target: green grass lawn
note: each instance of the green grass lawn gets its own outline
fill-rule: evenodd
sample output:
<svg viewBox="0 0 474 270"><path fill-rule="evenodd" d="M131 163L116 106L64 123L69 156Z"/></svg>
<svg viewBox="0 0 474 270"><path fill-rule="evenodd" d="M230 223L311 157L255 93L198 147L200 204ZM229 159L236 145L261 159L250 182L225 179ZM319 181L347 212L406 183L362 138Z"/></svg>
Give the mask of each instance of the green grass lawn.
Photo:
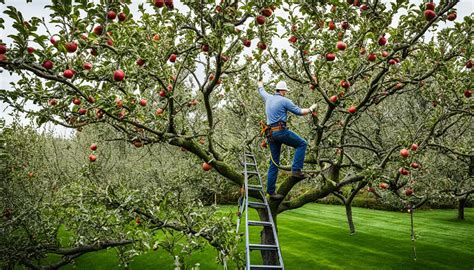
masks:
<svg viewBox="0 0 474 270"><path fill-rule="evenodd" d="M310 204L302 208L279 215L279 236L285 268L290 270L297 269L470 269L474 269L474 208L466 209L466 221L455 221L456 210L435 210L417 211L414 216L417 239L416 243L417 261L413 261L413 246L410 237L410 218L409 213L389 212L359 208L353 208L353 214L357 232L354 236L349 235L343 207L330 205ZM85 255L76 260L75 267L69 265L63 269L119 269L115 250L108 250ZM130 269L173 269L173 260L168 254L159 251L137 256L130 265ZM215 262L216 251L209 248L186 259L189 266L199 262L202 269L221 269ZM259 253L255 250L252 254L252 263L259 263ZM235 212L236 207L223 206L221 210ZM255 239L258 232L252 229L251 234Z"/></svg>

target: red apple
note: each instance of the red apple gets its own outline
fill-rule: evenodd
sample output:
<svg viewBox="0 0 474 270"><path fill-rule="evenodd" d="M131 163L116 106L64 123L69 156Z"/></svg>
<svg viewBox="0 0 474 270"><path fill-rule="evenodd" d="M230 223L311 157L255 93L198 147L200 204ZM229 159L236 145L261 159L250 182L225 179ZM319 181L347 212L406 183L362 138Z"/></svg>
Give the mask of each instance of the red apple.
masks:
<svg viewBox="0 0 474 270"><path fill-rule="evenodd" d="M367 5L363 4L360 6L360 9L363 13L363 11L367 11L369 8Z"/></svg>
<svg viewBox="0 0 474 270"><path fill-rule="evenodd" d="M103 27L100 25L96 26L93 30L93 32L97 35L101 35L103 32Z"/></svg>
<svg viewBox="0 0 474 270"><path fill-rule="evenodd" d="M72 41L73 42L69 42L65 44L65 46L66 50L70 53L74 53L77 49L78 47L77 43Z"/></svg>
<svg viewBox="0 0 474 270"><path fill-rule="evenodd" d="M258 48L263 51L264 50L266 50L267 46L263 41L260 41L257 45Z"/></svg>
<svg viewBox="0 0 474 270"><path fill-rule="evenodd" d="M155 0L154 3L155 6L159 8L162 8L164 5L164 0Z"/></svg>
<svg viewBox="0 0 474 270"><path fill-rule="evenodd" d="M371 187L367 187L367 191L370 192L375 192L375 188Z"/></svg>
<svg viewBox="0 0 474 270"><path fill-rule="evenodd" d="M382 57L384 57L384 58L388 56L390 54L386 51L383 51L382 53Z"/></svg>
<svg viewBox="0 0 474 270"><path fill-rule="evenodd" d="M140 106L145 107L147 104L147 100L145 99L141 99L139 102Z"/></svg>
<svg viewBox="0 0 474 270"><path fill-rule="evenodd" d="M163 109L162 108L158 108L155 113L157 116L161 115L163 113Z"/></svg>
<svg viewBox="0 0 474 270"><path fill-rule="evenodd" d="M122 108L123 106L123 101L121 99L117 98L115 101L116 105L118 108Z"/></svg>
<svg viewBox="0 0 474 270"><path fill-rule="evenodd" d="M34 53L36 49L32 47L28 47L27 50L28 54L33 54Z"/></svg>
<svg viewBox="0 0 474 270"><path fill-rule="evenodd" d="M263 148L267 148L267 144L266 140L262 140L261 144L260 142L260 147Z"/></svg>
<svg viewBox="0 0 474 270"><path fill-rule="evenodd" d="M401 151L400 149L400 154L403 158L407 158L409 155L409 151L406 149L402 149Z"/></svg>
<svg viewBox="0 0 474 270"><path fill-rule="evenodd" d="M48 102L48 103L50 106L54 106L57 105L57 100L53 98L54 99L50 99Z"/></svg>
<svg viewBox="0 0 474 270"><path fill-rule="evenodd" d="M367 58L369 60L367 61L374 62L376 60L377 56L375 53L370 53Z"/></svg>
<svg viewBox="0 0 474 270"><path fill-rule="evenodd" d="M386 45L387 41L387 40L384 35L380 37L378 41L378 43L381 47L382 46Z"/></svg>
<svg viewBox="0 0 474 270"><path fill-rule="evenodd" d="M162 89L159 93L159 94L161 97L165 97L166 96L166 92L163 90Z"/></svg>
<svg viewBox="0 0 474 270"><path fill-rule="evenodd" d="M176 54L171 54L169 58L169 61L173 63L175 62L177 57Z"/></svg>
<svg viewBox="0 0 474 270"><path fill-rule="evenodd" d="M95 103L95 98L92 96L88 96L87 99L88 102L92 104Z"/></svg>
<svg viewBox="0 0 474 270"><path fill-rule="evenodd" d="M107 45L112 47L113 45L113 40L111 39L107 39L106 43Z"/></svg>
<svg viewBox="0 0 474 270"><path fill-rule="evenodd" d="M338 101L338 96L334 95L330 97L329 100L330 102L335 103Z"/></svg>
<svg viewBox="0 0 474 270"><path fill-rule="evenodd" d="M110 20L114 20L116 17L116 12L112 10L111 10L107 12L107 18Z"/></svg>
<svg viewBox="0 0 474 270"><path fill-rule="evenodd" d="M249 39L245 39L244 41L243 39L243 45L246 47L250 47L251 45L251 41Z"/></svg>
<svg viewBox="0 0 474 270"><path fill-rule="evenodd" d="M402 88L403 86L403 84L399 82L395 85L395 89L398 90Z"/></svg>
<svg viewBox="0 0 474 270"><path fill-rule="evenodd" d="M334 30L336 27L335 23L332 21L330 21L328 25L329 30Z"/></svg>
<svg viewBox="0 0 474 270"><path fill-rule="evenodd" d="M424 12L424 16L426 20L430 21L432 20L436 17L436 13L432 10L425 10Z"/></svg>
<svg viewBox="0 0 474 270"><path fill-rule="evenodd" d="M425 4L426 10L430 10L434 11L435 7L435 3L430 1L431 2L429 2Z"/></svg>
<svg viewBox="0 0 474 270"><path fill-rule="evenodd" d="M472 90L468 89L467 88L464 92L464 96L467 98L470 98L472 95Z"/></svg>
<svg viewBox="0 0 474 270"><path fill-rule="evenodd" d="M411 145L411 150L413 151L417 151L418 147L418 144L414 143Z"/></svg>
<svg viewBox="0 0 474 270"><path fill-rule="evenodd" d="M388 64L393 65L397 64L397 61L394 59L390 59L388 62Z"/></svg>
<svg viewBox="0 0 474 270"><path fill-rule="evenodd" d="M124 119L126 114L126 111L125 110L121 110L118 114L118 118L120 119Z"/></svg>
<svg viewBox="0 0 474 270"><path fill-rule="evenodd" d="M336 48L339 50L345 50L347 48L347 44L341 41L338 41L336 45Z"/></svg>
<svg viewBox="0 0 474 270"><path fill-rule="evenodd" d="M349 27L349 23L346 21L345 21L341 23L341 28L345 30L347 30Z"/></svg>
<svg viewBox="0 0 474 270"><path fill-rule="evenodd" d="M90 54L94 56L97 56L98 52L97 54L97 49L95 48L91 48L90 50Z"/></svg>
<svg viewBox="0 0 474 270"><path fill-rule="evenodd" d="M349 107L347 111L351 114L357 113L356 112L357 110L355 106L353 105Z"/></svg>
<svg viewBox="0 0 474 270"><path fill-rule="evenodd" d="M334 61L336 56L334 53L327 53L325 57L327 61Z"/></svg>
<svg viewBox="0 0 474 270"><path fill-rule="evenodd" d="M168 84L167 89L168 92L171 92L173 89L173 85L172 84Z"/></svg>
<svg viewBox="0 0 474 270"><path fill-rule="evenodd" d="M143 145L144 144L140 141L142 140L136 139L134 140L132 141L134 142L132 142L135 147L138 148L142 147Z"/></svg>
<svg viewBox="0 0 474 270"><path fill-rule="evenodd" d="M416 169L419 168L420 165L418 163L414 162L413 161L410 165L411 167Z"/></svg>
<svg viewBox="0 0 474 270"><path fill-rule="evenodd" d="M159 34L156 34L152 37L153 41L159 41L161 38Z"/></svg>
<svg viewBox="0 0 474 270"><path fill-rule="evenodd" d="M54 45L56 45L57 41L55 37L53 36L51 37L50 38L50 42Z"/></svg>
<svg viewBox="0 0 474 270"><path fill-rule="evenodd" d="M265 16L260 15L256 17L256 21L259 25L263 25L264 24L266 19Z"/></svg>
<svg viewBox="0 0 474 270"><path fill-rule="evenodd" d="M94 154L90 154L89 157L89 161L91 162L95 162L97 158Z"/></svg>
<svg viewBox="0 0 474 270"><path fill-rule="evenodd" d="M87 113L87 109L83 108L80 108L78 111L79 114L81 115L85 115Z"/></svg>
<svg viewBox="0 0 474 270"><path fill-rule="evenodd" d="M101 109L96 109L96 118L98 119L102 119L104 114L104 111Z"/></svg>
<svg viewBox="0 0 474 270"><path fill-rule="evenodd" d="M273 12L271 8L265 8L261 10L261 14L266 17L270 17L273 13Z"/></svg>
<svg viewBox="0 0 474 270"><path fill-rule="evenodd" d="M388 185L390 184L383 182L379 184L379 187L382 189L386 189L390 186Z"/></svg>
<svg viewBox="0 0 474 270"><path fill-rule="evenodd" d="M81 103L81 99L76 97L72 99L72 103L76 105L80 105Z"/></svg>
<svg viewBox="0 0 474 270"><path fill-rule="evenodd" d="M466 68L471 69L474 65L474 61L472 60L468 60L465 65Z"/></svg>
<svg viewBox="0 0 474 270"><path fill-rule="evenodd" d="M125 13L122 12L118 14L118 20L122 22L126 20L127 17Z"/></svg>
<svg viewBox="0 0 474 270"><path fill-rule="evenodd" d="M351 84L349 84L351 83L345 80L341 80L340 83L340 85L341 87L346 89L350 87Z"/></svg>
<svg viewBox="0 0 474 270"><path fill-rule="evenodd" d="M114 73L113 77L115 81L122 81L124 79L125 75L124 71L119 69L119 70L114 71Z"/></svg>
<svg viewBox="0 0 474 270"><path fill-rule="evenodd" d="M207 44L202 44L201 49L203 52L209 52L209 45Z"/></svg>
<svg viewBox="0 0 474 270"><path fill-rule="evenodd" d="M291 36L288 41L291 43L293 43L293 44L297 42L297 40L298 40L296 36Z"/></svg>
<svg viewBox="0 0 474 270"><path fill-rule="evenodd" d="M70 79L71 78L73 77L75 72L73 71L75 70L69 69L68 69L63 72L63 76Z"/></svg>
<svg viewBox="0 0 474 270"><path fill-rule="evenodd" d="M42 64L42 65L44 68L49 70L53 68L53 62L50 60L45 60Z"/></svg>
<svg viewBox="0 0 474 270"><path fill-rule="evenodd" d="M409 175L409 171L402 167L402 168L399 169L399 173L403 175Z"/></svg>
<svg viewBox="0 0 474 270"><path fill-rule="evenodd" d="M413 189L409 188L408 187L405 191L405 195L407 196L411 196L413 193Z"/></svg>
<svg viewBox="0 0 474 270"><path fill-rule="evenodd" d="M212 166L209 164L205 162L202 164L202 168L204 171L208 171L212 169Z"/></svg>
<svg viewBox="0 0 474 270"><path fill-rule="evenodd" d="M97 144L93 143L95 144L91 144L90 146L90 150L92 151L96 151L97 149Z"/></svg>
<svg viewBox="0 0 474 270"><path fill-rule="evenodd" d="M165 0L165 5L166 5L168 9L173 9L174 7L173 0Z"/></svg>
<svg viewBox="0 0 474 270"><path fill-rule="evenodd" d="M86 70L91 70L93 66L92 65L92 64L87 62L83 64L83 68Z"/></svg>
<svg viewBox="0 0 474 270"><path fill-rule="evenodd" d="M140 58L136 60L136 64L139 66L143 66L145 64L145 60L144 60Z"/></svg>
<svg viewBox="0 0 474 270"><path fill-rule="evenodd" d="M293 24L291 27L291 32L296 32L298 28L297 25Z"/></svg>
<svg viewBox="0 0 474 270"><path fill-rule="evenodd" d="M6 53L8 49L4 44L0 44L0 54L5 54Z"/></svg>
<svg viewBox="0 0 474 270"><path fill-rule="evenodd" d="M454 21L457 17L457 16L456 12L452 12L447 15L447 19L450 21Z"/></svg>
<svg viewBox="0 0 474 270"><path fill-rule="evenodd" d="M229 59L230 58L225 55L221 54L220 57L223 62L227 62Z"/></svg>

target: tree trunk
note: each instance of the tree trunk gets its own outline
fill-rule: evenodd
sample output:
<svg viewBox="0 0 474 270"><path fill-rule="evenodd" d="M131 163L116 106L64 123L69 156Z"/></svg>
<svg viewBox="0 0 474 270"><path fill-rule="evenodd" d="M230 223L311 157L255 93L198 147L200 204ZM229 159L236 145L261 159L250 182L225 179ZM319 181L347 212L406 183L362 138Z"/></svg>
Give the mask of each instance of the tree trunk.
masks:
<svg viewBox="0 0 474 270"><path fill-rule="evenodd" d="M265 265L279 265L278 256L277 252L275 251L263 251L262 249L261 254L264 266ZM261 238L261 244L274 245L275 241L272 230L270 227L263 227L263 228L260 234ZM258 211L259 215L261 221L269 221L267 211L262 209L261 211ZM274 215L273 218L275 229L277 228L276 215Z"/></svg>
<svg viewBox="0 0 474 270"><path fill-rule="evenodd" d="M458 212L457 219L459 220L463 220L465 219L464 215L464 211L468 196L468 195L459 199Z"/></svg>
<svg viewBox="0 0 474 270"><path fill-rule="evenodd" d="M352 212L352 208L351 203L353 201L347 201L345 205L347 221L348 221L348 223L351 236L353 234L355 234L355 226L353 222Z"/></svg>

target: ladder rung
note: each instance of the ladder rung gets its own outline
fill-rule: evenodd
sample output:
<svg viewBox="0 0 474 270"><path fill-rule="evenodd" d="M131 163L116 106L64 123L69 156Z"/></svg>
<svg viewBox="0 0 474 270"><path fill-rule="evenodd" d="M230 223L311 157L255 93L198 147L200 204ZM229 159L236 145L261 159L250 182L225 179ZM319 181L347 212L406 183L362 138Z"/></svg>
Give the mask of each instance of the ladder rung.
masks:
<svg viewBox="0 0 474 270"><path fill-rule="evenodd" d="M276 245L259 244L249 244L249 249L252 250L277 250L278 246Z"/></svg>
<svg viewBox="0 0 474 270"><path fill-rule="evenodd" d="M250 202L249 200L248 205L249 207L256 208L266 208L266 204L265 203L257 202Z"/></svg>
<svg viewBox="0 0 474 270"><path fill-rule="evenodd" d="M248 185L248 189L251 190L263 191L263 187L259 185Z"/></svg>
<svg viewBox="0 0 474 270"><path fill-rule="evenodd" d="M245 153L245 156L253 157L254 155L251 153Z"/></svg>
<svg viewBox="0 0 474 270"><path fill-rule="evenodd" d="M271 222L263 221L256 221L248 220L248 225L253 226L270 226L271 228L272 224Z"/></svg>
<svg viewBox="0 0 474 270"><path fill-rule="evenodd" d="M279 265L250 265L250 269L253 270L257 270L274 269L283 269L283 267Z"/></svg>
<svg viewBox="0 0 474 270"><path fill-rule="evenodd" d="M245 163L245 165L255 166L258 164L252 163Z"/></svg>
<svg viewBox="0 0 474 270"><path fill-rule="evenodd" d="M256 171L247 171L247 174L252 174L257 175L260 173Z"/></svg>

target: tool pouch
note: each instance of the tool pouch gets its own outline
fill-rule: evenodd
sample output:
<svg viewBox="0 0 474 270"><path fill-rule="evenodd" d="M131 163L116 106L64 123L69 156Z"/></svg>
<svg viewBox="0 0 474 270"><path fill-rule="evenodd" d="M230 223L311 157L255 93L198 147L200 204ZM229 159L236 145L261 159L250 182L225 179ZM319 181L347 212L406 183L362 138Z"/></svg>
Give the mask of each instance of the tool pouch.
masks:
<svg viewBox="0 0 474 270"><path fill-rule="evenodd" d="M265 139L266 137L268 143L269 143L273 142L272 135L272 131L271 127L264 122L262 121L260 121L261 131L261 136L265 136Z"/></svg>

